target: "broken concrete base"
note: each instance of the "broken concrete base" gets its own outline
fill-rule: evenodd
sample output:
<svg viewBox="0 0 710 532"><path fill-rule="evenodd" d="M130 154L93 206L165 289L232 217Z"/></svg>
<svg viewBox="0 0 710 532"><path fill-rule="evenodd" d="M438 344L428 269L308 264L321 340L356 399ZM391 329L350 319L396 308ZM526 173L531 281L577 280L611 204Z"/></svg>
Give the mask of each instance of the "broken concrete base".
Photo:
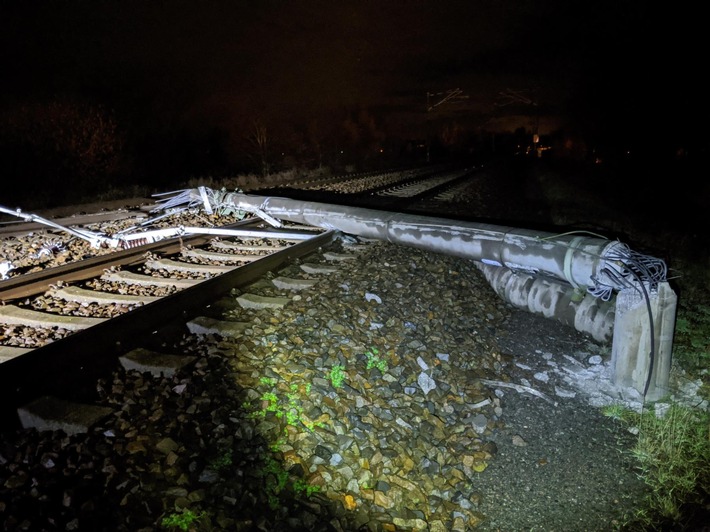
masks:
<svg viewBox="0 0 710 532"><path fill-rule="evenodd" d="M676 316L677 296L667 282L663 282L653 291L646 286L646 296L641 289L630 288L620 291L616 298L616 304L612 354L612 383L621 388L632 387L643 394L648 381L648 389L645 396L646 400L654 401L660 399L669 393L672 347Z"/></svg>

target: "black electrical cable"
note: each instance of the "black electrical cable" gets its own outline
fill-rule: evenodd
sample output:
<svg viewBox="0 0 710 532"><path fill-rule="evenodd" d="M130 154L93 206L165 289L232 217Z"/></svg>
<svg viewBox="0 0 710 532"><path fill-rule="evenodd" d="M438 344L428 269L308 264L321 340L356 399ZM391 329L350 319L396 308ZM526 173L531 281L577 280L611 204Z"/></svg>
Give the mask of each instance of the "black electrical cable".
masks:
<svg viewBox="0 0 710 532"><path fill-rule="evenodd" d="M639 290L638 285L645 301L649 318L650 345L649 362L649 368L645 383L643 395L647 395L655 365L655 334L653 317L649 294L645 286L644 281L648 282L651 289L656 289L659 283L666 280L667 268L663 260L643 255L625 248L623 254L617 253L608 255L604 258L614 262L622 268L618 270L606 266L601 271L618 286ZM611 290L611 286L602 287L598 285L595 289L600 295L607 295ZM629 274L635 279L636 283L632 283L628 281Z"/></svg>
<svg viewBox="0 0 710 532"><path fill-rule="evenodd" d="M622 288L634 288L634 283L630 282L628 278L631 274L638 282L647 281L653 289L660 283L667 280L667 266L663 260L645 255L632 251L624 245L621 249L617 248L614 252L608 254L601 258L607 261L608 266L604 267L598 272L606 277L607 282L601 281L599 277L594 277L595 287L589 290L591 294L606 301L610 299L613 291ZM611 267L613 263L617 268Z"/></svg>
<svg viewBox="0 0 710 532"><path fill-rule="evenodd" d="M649 317L650 342L649 365L649 369L648 371L643 395L646 396L650 385L655 363L655 339L654 324L651 305L650 302L650 298L644 285L636 274L632 272L639 283L646 303L647 310Z"/></svg>
<svg viewBox="0 0 710 532"><path fill-rule="evenodd" d="M665 280L665 263L656 258L652 260L650 266L656 269L662 265L661 271L661 275L654 274L648 264L643 264L643 256L632 252L631 255L635 255L626 264L626 268L624 274L629 273L634 277L644 298L649 318L650 345L649 362L649 367L643 393L644 397L647 395L654 369L655 363L655 335L653 315L650 301L650 297L640 274L648 281L651 288L657 288L658 283ZM634 289L638 290L637 285L631 285Z"/></svg>
<svg viewBox="0 0 710 532"><path fill-rule="evenodd" d="M622 288L631 288L638 290L637 283L646 303L649 320L650 340L649 368L645 383L643 395L647 395L655 365L655 334L653 316L649 295L643 282L648 282L651 289L656 289L660 283L667 280L667 267L664 261L658 258L641 254L632 250L624 244L619 243L618 247L601 258L608 264L599 270L599 274L603 274L611 283L601 281L598 276L591 277L596 286L588 289L589 293L605 301L610 299L614 291ZM630 274L635 279L636 283L631 283L628 278ZM556 236L576 233L575 231ZM611 264L617 265L614 269Z"/></svg>

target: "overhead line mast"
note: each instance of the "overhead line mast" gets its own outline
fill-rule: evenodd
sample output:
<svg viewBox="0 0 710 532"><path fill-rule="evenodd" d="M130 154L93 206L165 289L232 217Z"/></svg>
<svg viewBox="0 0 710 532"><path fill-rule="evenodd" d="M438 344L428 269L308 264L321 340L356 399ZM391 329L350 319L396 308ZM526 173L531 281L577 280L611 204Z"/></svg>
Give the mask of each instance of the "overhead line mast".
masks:
<svg viewBox="0 0 710 532"><path fill-rule="evenodd" d="M427 111L430 112L436 107L440 105L449 101L456 100L461 100L470 98L468 95L464 95L462 90L458 88L442 92L434 93L426 92L427 100ZM440 100L433 104L430 104L430 97L439 96L443 96Z"/></svg>
<svg viewBox="0 0 710 532"><path fill-rule="evenodd" d="M464 94L460 88L457 88L441 92L434 93L426 92L427 102L427 114L439 106L447 102L463 100L469 98L469 96ZM430 163L430 148L429 127L427 127L427 133L426 146L427 150L426 155L426 162ZM440 97L444 96L434 103L431 103L431 97ZM427 117L427 123L429 123L429 119Z"/></svg>

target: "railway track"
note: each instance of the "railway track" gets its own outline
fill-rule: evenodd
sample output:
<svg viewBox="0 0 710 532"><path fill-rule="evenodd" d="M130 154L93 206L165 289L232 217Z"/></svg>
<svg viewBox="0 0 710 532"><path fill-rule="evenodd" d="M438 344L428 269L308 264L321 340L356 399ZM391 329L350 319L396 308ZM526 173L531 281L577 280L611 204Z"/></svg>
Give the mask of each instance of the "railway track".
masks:
<svg viewBox="0 0 710 532"><path fill-rule="evenodd" d="M299 181L287 184L279 188L258 191L259 195L281 196L285 195L297 199L392 210L406 210L413 205L432 198L450 198L446 191L452 191L453 196L475 183L477 176L484 166L480 165L463 166L433 165L427 167L389 172L339 177L325 180Z"/></svg>
<svg viewBox="0 0 710 532"><path fill-rule="evenodd" d="M3 328L0 350L0 379L3 426L12 426L22 405L42 397L82 403L92 398L98 380L108 376L121 356L138 347L159 329L183 330L190 319L199 318L189 326L203 332L215 327L230 330L230 324L197 317L209 305L234 289L249 284L288 263L306 256L323 247L332 246L338 234L317 228L295 226L275 231L255 217L210 231L233 236L200 235L174 238L101 255L16 277L0 282L0 324ZM308 273L303 270L300 278L273 279L285 291L308 285ZM25 425L49 423L27 414L19 419ZM252 304L268 304L257 297Z"/></svg>
<svg viewBox="0 0 710 532"><path fill-rule="evenodd" d="M370 193L380 196L389 196L411 200L439 194L461 182L472 175L473 169L465 168L438 173L422 178L414 179L378 190Z"/></svg>
<svg viewBox="0 0 710 532"><path fill-rule="evenodd" d="M287 261L293 260L333 241L334 233L311 227L278 230L267 229L263 217L254 216L223 227L226 236L219 234L219 228L205 227L205 234L186 234L153 242L143 237L122 242L127 249L106 251L105 239L88 249L87 242L79 253L86 258L47 268L31 263L10 273L10 277L0 282L0 327L0 378L3 417L15 418L17 406L43 394L64 395L71 389L74 400L90 394L97 380L111 371L112 365L88 363L97 351L113 364L139 337L149 335L173 322L184 329L186 320L222 294L264 276ZM339 203L405 210L407 205L420 205L429 198L441 203L458 196L475 182L482 167L455 167L440 165L375 174L356 175L309 182L292 183L284 188L295 200L300 196L328 201L337 196ZM101 222L121 223L112 230L119 235L126 232L125 226L141 227L145 224L158 228L179 222L159 217L145 222L150 210L144 207L141 211L107 213L62 219L93 229ZM59 256L70 242L45 235L44 244L37 244L35 258ZM25 224L3 224L9 238L42 228L32 218ZM179 219L180 224L195 223Z"/></svg>
<svg viewBox="0 0 710 532"><path fill-rule="evenodd" d="M91 397L97 380L109 375L121 354L140 345L140 339L170 324L185 323L211 301L276 269L285 262L297 259L333 242L335 233L307 227L275 231L265 229L264 221L256 216L222 227L230 236L224 237L206 234L190 235L144 243L137 239L128 250L83 250L85 258L58 265L38 261L0 282L0 324L2 328L0 355L1 417L11 425L16 421L18 407L41 396L81 401ZM470 178L472 169L453 169L443 166L340 178L326 182L295 184L308 192L322 191L354 198L411 200L440 192ZM125 210L68 217L51 221L58 226L95 229L105 222L140 226L148 216L150 207L139 210ZM7 240L47 229L30 216L22 215L27 221L23 223L4 222L0 227L1 235ZM60 239L49 230L34 258L58 254L77 238ZM297 285L302 279L281 281Z"/></svg>
<svg viewBox="0 0 710 532"><path fill-rule="evenodd" d="M230 235L222 238L214 227L211 234L189 234L154 242L130 241L128 249L83 251L86 258L51 267L29 266L0 282L0 322L3 332L0 343L0 384L3 390L3 417L13 419L19 405L42 395L70 395L69 399L78 399L92 389L96 380L107 374L121 353L134 346L126 338L139 338L181 318L183 322L221 294L263 276L285 262L307 254L334 239L334 234L316 228L300 227L293 230L266 230L264 220L254 216L222 228ZM339 195L343 200L381 205L382 201L411 201L436 194L470 180L475 169L441 166L353 176L343 176L325 181L298 183L288 190ZM148 216L149 207L136 211L124 210L57 219L53 228L70 225L78 231L93 229L105 222L142 225ZM5 239L34 232L43 233L42 219L22 214L25 223L4 223L0 228ZM51 230L44 237L44 245L37 244L37 257L58 255L69 243L55 238ZM100 352L109 363L96 364L94 352ZM61 373L69 377L56 378Z"/></svg>

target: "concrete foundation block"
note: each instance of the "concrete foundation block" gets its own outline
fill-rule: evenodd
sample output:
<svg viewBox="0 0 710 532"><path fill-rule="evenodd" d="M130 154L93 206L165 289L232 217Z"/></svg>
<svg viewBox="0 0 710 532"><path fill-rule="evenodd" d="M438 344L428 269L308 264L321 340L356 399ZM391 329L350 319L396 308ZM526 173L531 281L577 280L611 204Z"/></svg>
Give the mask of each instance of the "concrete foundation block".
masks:
<svg viewBox="0 0 710 532"><path fill-rule="evenodd" d="M646 286L647 299L642 290L631 288L622 290L617 295L612 350L612 383L619 388L632 387L643 395L648 381L645 399L652 401L660 399L669 393L669 383L677 304L677 296L667 282L662 282L655 290L651 290Z"/></svg>

